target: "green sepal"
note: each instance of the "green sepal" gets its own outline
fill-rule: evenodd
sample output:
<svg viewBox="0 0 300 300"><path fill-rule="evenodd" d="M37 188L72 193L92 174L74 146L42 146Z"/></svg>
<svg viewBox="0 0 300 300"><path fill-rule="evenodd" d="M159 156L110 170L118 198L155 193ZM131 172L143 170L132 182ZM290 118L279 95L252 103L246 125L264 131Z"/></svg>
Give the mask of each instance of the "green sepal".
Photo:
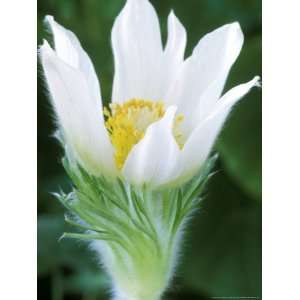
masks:
<svg viewBox="0 0 300 300"><path fill-rule="evenodd" d="M67 195L62 192L55 195L69 212L65 218L66 222L77 228L79 232L74 233L66 232L60 239L67 238L89 240L94 246L96 241L100 242L96 251L103 257L103 261L114 282L114 287L121 290L132 298L158 299L163 290L167 287L177 263L177 253L181 239L183 226L191 213L199 207L206 184L213 174L212 170L218 157L214 154L204 165L196 176L187 182L177 187L166 187L158 189L152 189L147 186L134 186L120 178L111 179L102 176L96 177L88 173L80 165L70 162L66 156L62 162L65 169L74 184L74 190ZM134 289L135 296L131 294ZM133 281L135 286L131 287Z"/></svg>

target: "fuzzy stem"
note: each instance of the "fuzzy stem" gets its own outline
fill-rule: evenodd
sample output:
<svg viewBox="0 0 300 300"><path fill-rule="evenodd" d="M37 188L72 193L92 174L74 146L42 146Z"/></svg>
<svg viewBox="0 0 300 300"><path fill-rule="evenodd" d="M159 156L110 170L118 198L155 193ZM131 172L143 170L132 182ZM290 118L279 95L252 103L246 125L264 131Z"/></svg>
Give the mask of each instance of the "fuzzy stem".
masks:
<svg viewBox="0 0 300 300"><path fill-rule="evenodd" d="M145 296L143 295L139 297L140 296L129 296L125 295L122 293L118 293L113 296L112 300L158 300L162 299L158 296Z"/></svg>
<svg viewBox="0 0 300 300"><path fill-rule="evenodd" d="M57 196L63 205L71 212L75 219L67 218L67 222L85 231L81 233L64 233L63 238L70 238L91 239L92 248L99 256L112 281L113 300L159 300L171 281L174 270L178 262L178 251L180 247L183 229L189 215L199 203L199 197L208 178L216 158L212 157L201 171L199 175L187 183L177 187L168 187L158 190L145 186L141 187L134 186L120 179L113 180L102 177L94 177L78 166L74 166L66 159L64 165L76 185L76 190L68 195L61 194Z"/></svg>

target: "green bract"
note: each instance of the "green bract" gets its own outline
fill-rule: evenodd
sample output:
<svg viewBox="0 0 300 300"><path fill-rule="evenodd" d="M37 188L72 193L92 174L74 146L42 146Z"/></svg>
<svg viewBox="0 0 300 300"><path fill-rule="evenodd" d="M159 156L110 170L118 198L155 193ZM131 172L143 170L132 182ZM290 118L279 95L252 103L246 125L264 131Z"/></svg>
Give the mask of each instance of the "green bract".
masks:
<svg viewBox="0 0 300 300"><path fill-rule="evenodd" d="M62 238L77 238L91 240L92 247L102 258L102 262L112 279L114 293L121 299L120 293L124 299L143 299L148 300L158 299L171 280L177 260L177 255L183 232L184 226L193 211L198 207L205 184L211 176L211 171L218 156L214 155L208 160L198 176L180 187L154 190L146 186L139 187L131 185L121 179L109 179L102 177L96 177L89 174L77 164L72 163L66 156L63 160L63 165L74 184L74 190L68 195L63 193L55 195L70 212L66 216L66 221L80 229L81 233L64 233Z"/></svg>

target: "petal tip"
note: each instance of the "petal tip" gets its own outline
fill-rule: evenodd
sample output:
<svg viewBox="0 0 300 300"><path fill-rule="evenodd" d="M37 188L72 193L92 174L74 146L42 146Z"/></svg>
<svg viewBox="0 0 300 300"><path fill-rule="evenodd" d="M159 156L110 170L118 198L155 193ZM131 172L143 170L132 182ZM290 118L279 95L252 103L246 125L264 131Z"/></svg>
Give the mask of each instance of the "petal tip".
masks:
<svg viewBox="0 0 300 300"><path fill-rule="evenodd" d="M51 15L46 15L44 18L44 23L47 25L52 26L55 21L54 17Z"/></svg>
<svg viewBox="0 0 300 300"><path fill-rule="evenodd" d="M224 26L226 27L230 30L236 33L240 33L241 32L242 34L242 29L240 23L237 21L233 21L235 22L230 23Z"/></svg>
<svg viewBox="0 0 300 300"><path fill-rule="evenodd" d="M173 124L172 126L177 110L177 106L173 105L172 105L168 107L163 118L164 121L168 128L172 128Z"/></svg>
<svg viewBox="0 0 300 300"><path fill-rule="evenodd" d="M252 81L253 82L253 86L260 88L262 87L261 80L260 76L255 76Z"/></svg>
<svg viewBox="0 0 300 300"><path fill-rule="evenodd" d="M177 110L177 106L175 105L170 105L167 109L166 113L165 114L170 116L171 115L175 114Z"/></svg>
<svg viewBox="0 0 300 300"><path fill-rule="evenodd" d="M169 19L175 18L175 14L173 9L171 9L169 14L168 18L171 18Z"/></svg>
<svg viewBox="0 0 300 300"><path fill-rule="evenodd" d="M41 52L46 52L50 53L52 49L47 40L45 39L43 39L43 41L41 45L39 47L39 54L43 53Z"/></svg>
<svg viewBox="0 0 300 300"><path fill-rule="evenodd" d="M236 43L237 55L238 56L242 48L244 41L244 35L241 27L239 22L235 21L235 22L228 24L227 26L225 25L229 34L229 39L228 48L229 46L231 50L232 49L231 46L235 43Z"/></svg>
<svg viewBox="0 0 300 300"><path fill-rule="evenodd" d="M230 25L237 29L241 29L240 23L237 21L235 21L230 24Z"/></svg>
<svg viewBox="0 0 300 300"><path fill-rule="evenodd" d="M46 15L44 18L45 21L54 21L54 17L51 15Z"/></svg>
<svg viewBox="0 0 300 300"><path fill-rule="evenodd" d="M232 29L235 33L235 34L239 36L240 36L243 40L244 36L241 26L239 22L236 21L232 23L232 25L231 23Z"/></svg>
<svg viewBox="0 0 300 300"><path fill-rule="evenodd" d="M243 41L244 40L244 36L240 23L237 21L230 23L224 26L226 26L226 27L233 35L234 36L238 38Z"/></svg>
<svg viewBox="0 0 300 300"><path fill-rule="evenodd" d="M261 80L260 76L255 76L254 78L247 83L244 84L244 85L249 87L249 90L254 87L261 88Z"/></svg>

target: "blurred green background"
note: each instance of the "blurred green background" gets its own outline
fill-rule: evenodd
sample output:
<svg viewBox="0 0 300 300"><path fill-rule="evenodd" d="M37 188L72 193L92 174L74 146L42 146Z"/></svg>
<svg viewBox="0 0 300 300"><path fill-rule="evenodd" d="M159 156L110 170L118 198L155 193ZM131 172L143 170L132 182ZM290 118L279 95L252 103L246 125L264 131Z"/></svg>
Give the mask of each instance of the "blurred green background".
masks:
<svg viewBox="0 0 300 300"><path fill-rule="evenodd" d="M211 181L207 189L207 196L193 220L187 233L183 253L183 258L170 291L165 295L165 299L210 299L214 297L261 297L261 109L261 90L255 89L234 109L216 145L220 157L217 167L218 172ZM39 73L38 85L38 300L53 300L97 300L109 298L107 279L85 244L80 242L65 240L58 242L59 237L66 227L63 220L63 209L50 193L61 189L68 191L71 187L60 163L62 151L52 135L54 128L53 115L46 95L44 86ZM169 11L173 9L188 31L188 56L202 35L226 23L239 20L245 35L245 44L242 52L230 75L226 89L261 74L261 4L259 0L151 0L160 17L164 41L166 37L166 22ZM101 74L101 85L103 97L107 102L110 98L113 73L113 61L110 44L110 33L113 22L123 5L125 0L38 0L38 44L44 37L49 37L43 25L43 19L46 14L54 15L58 22L75 32L92 59L98 74Z"/></svg>

